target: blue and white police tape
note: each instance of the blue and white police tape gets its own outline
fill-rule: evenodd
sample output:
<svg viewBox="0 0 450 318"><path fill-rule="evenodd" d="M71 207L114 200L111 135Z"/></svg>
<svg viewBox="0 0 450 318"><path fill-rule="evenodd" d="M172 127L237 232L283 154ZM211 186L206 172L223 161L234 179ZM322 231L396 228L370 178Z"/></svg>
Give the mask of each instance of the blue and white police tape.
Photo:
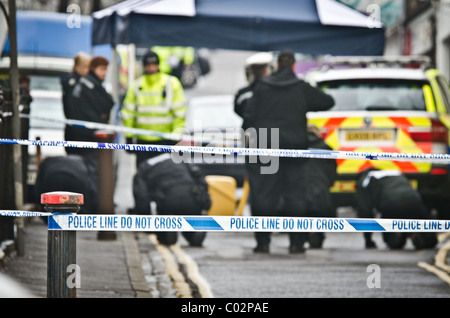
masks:
<svg viewBox="0 0 450 318"><path fill-rule="evenodd" d="M126 127L117 125L106 124L79 120L67 119L60 120L56 119L37 116L31 116L27 114L21 114L20 118L27 118L35 120L52 122L57 123L97 130L104 130L135 135L136 136L148 136L159 137L166 140L179 141L186 141L200 143L200 144L207 143L210 145L215 145L213 144L232 146L236 145L236 142L225 138L220 138L224 140L216 140L209 138L207 138L201 134L195 133L194 135L167 133L144 129Z"/></svg>
<svg viewBox="0 0 450 318"><path fill-rule="evenodd" d="M37 116L33 116L26 114L21 114L20 117L23 118L27 118L35 120L45 121L64 124L91 129L100 130L107 130L116 132L120 132L143 136L154 136L163 138L169 140L179 141L190 136L175 134L159 132L145 129L130 128L122 126L113 125L93 122L77 120L69 119L58 120L58 119Z"/></svg>
<svg viewBox="0 0 450 318"><path fill-rule="evenodd" d="M20 217L27 217L46 216L50 216L54 215L54 213L46 212L23 211L6 210L0 210L0 216Z"/></svg>
<svg viewBox="0 0 450 318"><path fill-rule="evenodd" d="M281 217L220 216L178 216L148 215L144 216L136 215L59 215L49 216L48 230L61 230L82 231L86 230L105 231L195 231L234 232L254 232L258 231L275 232L404 232L450 232L450 220L422 220L385 219L319 218Z"/></svg>
<svg viewBox="0 0 450 318"><path fill-rule="evenodd" d="M176 146L151 144L146 145L142 144L131 144L109 143L92 142L64 141L29 140L19 139L0 139L0 144L16 144L26 146L52 146L82 148L99 149L116 149L136 151L145 151L184 154L190 154L197 153L213 155L226 155L284 157L297 158L341 159L377 160L392 161L409 161L450 164L450 154L405 153L379 152L362 152L340 151L334 151L315 149L304 150L298 149L272 149L225 147Z"/></svg>
<svg viewBox="0 0 450 318"><path fill-rule="evenodd" d="M0 216L27 217L44 216L48 217L48 230L80 231L141 231L145 232L174 231L244 232L450 232L450 220L420 219L384 219L350 218L300 217L275 217L236 216L172 215L113 215L97 214L91 215L64 213L34 212L27 211L0 211Z"/></svg>

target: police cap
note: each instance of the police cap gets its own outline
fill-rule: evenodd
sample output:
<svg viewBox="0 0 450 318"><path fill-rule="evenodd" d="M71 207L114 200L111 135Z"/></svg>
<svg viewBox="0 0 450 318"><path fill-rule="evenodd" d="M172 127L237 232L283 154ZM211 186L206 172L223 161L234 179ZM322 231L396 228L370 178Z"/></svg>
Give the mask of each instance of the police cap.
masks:
<svg viewBox="0 0 450 318"><path fill-rule="evenodd" d="M247 58L245 63L247 67L254 65L266 65L271 63L273 59L273 57L272 53L266 52L261 52L254 54Z"/></svg>
<svg viewBox="0 0 450 318"><path fill-rule="evenodd" d="M159 64L159 59L158 55L154 52L152 51L148 51L143 57L143 64L144 66L150 64Z"/></svg>

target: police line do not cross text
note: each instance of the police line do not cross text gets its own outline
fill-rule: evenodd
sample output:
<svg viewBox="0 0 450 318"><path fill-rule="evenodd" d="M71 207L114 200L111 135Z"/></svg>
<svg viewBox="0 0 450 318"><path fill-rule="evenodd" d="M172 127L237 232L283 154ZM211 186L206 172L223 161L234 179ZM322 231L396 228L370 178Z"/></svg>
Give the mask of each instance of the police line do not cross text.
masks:
<svg viewBox="0 0 450 318"><path fill-rule="evenodd" d="M262 217L240 216L213 216L147 215L98 215L57 214L49 216L48 230L100 231L193 231L253 232L257 231L280 232L373 232L377 231L386 232L450 232L450 220L424 220L385 219L337 218L289 217Z"/></svg>

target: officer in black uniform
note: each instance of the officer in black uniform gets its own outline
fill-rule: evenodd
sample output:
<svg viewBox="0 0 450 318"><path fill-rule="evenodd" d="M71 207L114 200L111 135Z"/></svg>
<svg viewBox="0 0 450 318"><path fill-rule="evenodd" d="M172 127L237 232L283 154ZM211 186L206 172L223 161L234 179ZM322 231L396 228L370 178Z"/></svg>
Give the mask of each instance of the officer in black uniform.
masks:
<svg viewBox="0 0 450 318"><path fill-rule="evenodd" d="M151 214L151 202L155 202L157 207L157 214L166 215L200 215L211 207L211 201L208 192L208 186L202 172L198 166L181 162L176 164L172 159L171 154L162 154L141 163L138 168L133 180L133 193L135 201L135 207L133 213L143 215ZM182 233L191 246L201 246L206 234L205 232L184 232ZM169 245L177 243L177 232L157 232L157 236L160 243Z"/></svg>
<svg viewBox="0 0 450 318"><path fill-rule="evenodd" d="M374 217L374 210L381 214L381 218L402 219L428 219L430 216L428 211L424 204L420 195L411 185L409 181L400 171L394 170L384 170L368 169L360 173L356 186L356 196L358 216L362 218L369 218ZM437 244L436 233L397 233L383 232L383 238L386 244L392 249L402 249L410 236L416 249L431 248ZM364 234L366 248L375 248L376 244L372 240L370 231Z"/></svg>
<svg viewBox="0 0 450 318"><path fill-rule="evenodd" d="M253 90L256 84L260 79L269 75L270 73L270 65L273 60L273 57L271 53L263 52L259 52L249 57L246 61L246 77L249 84L246 86L238 90L239 91L235 94L234 105L234 109L235 113L244 118L242 126L243 130L249 128L244 117L245 108L248 102L253 95Z"/></svg>
<svg viewBox="0 0 450 318"><path fill-rule="evenodd" d="M333 98L320 90L311 86L302 80L298 79L293 71L295 64L295 54L288 50L280 53L277 59L278 68L276 72L258 81L255 85L252 98L248 102L244 111L244 118L248 126L255 129L255 136L250 135L250 145L256 145L260 148L303 149L308 149L307 124L306 113L310 111L322 111L331 108L334 104ZM256 162L250 162L247 166L252 201L251 208L253 216L287 216L296 217L305 216L306 210L304 197L305 193L305 184L301 182L303 171L302 166L305 159L293 158L279 158L279 165L268 168L263 158L259 157ZM290 242L289 253L303 253L307 236L303 233L289 233ZM254 232L257 244L253 252L262 253L269 253L270 232Z"/></svg>
<svg viewBox="0 0 450 318"><path fill-rule="evenodd" d="M70 95L65 98L67 105L68 112L66 113L67 119L79 120L104 124L108 124L110 117L110 112L114 105L114 101L111 95L107 92L102 83L105 81L108 63L106 58L99 56L93 58L90 62L90 69L87 75L80 78L73 88ZM74 125L67 125L65 131L65 139L69 141L81 141L96 142L95 129L88 128ZM68 154L87 155L97 151L87 148L78 148L66 147L65 149Z"/></svg>
<svg viewBox="0 0 450 318"><path fill-rule="evenodd" d="M88 156L69 155L65 156L58 156L45 158L40 165L34 189L33 202L40 204L40 197L42 193L57 191L67 191L84 194L84 204L80 206L80 213L88 214L97 212L98 202L98 177L96 156Z"/></svg>
<svg viewBox="0 0 450 318"><path fill-rule="evenodd" d="M311 158L306 160L302 168L304 171L302 181L305 185L306 217L336 217L336 209L332 200L330 192L330 188L334 183L337 177L337 164L335 159L327 159ZM308 126L308 135L309 149L332 150L318 134L318 129L314 126ZM317 233L309 233L308 241L311 248L321 248L325 238L325 234L321 232Z"/></svg>

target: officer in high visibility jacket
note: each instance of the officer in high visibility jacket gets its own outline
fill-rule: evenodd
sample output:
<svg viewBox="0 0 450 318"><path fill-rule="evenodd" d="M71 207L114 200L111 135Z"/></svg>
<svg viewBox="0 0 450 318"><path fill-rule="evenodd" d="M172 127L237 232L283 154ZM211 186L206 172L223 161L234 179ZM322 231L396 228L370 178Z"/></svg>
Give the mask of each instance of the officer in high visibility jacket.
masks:
<svg viewBox="0 0 450 318"><path fill-rule="evenodd" d="M154 51L148 51L143 58L143 64L145 73L134 82L129 88L126 95L121 112L123 123L125 127L144 129L165 133L174 133L181 134L184 127L186 109L185 98L183 88L180 82L176 77L163 73L159 71L159 57ZM177 141L165 140L159 136L138 135L126 134L128 143L155 144L175 145ZM136 166L147 159L156 155L159 153L145 152L136 152Z"/></svg>
<svg viewBox="0 0 450 318"><path fill-rule="evenodd" d="M159 62L159 68L161 72L175 76L181 81L182 75L185 67L194 63L195 57L195 49L192 47L170 46L154 46L150 49L154 52L157 53L160 59Z"/></svg>

